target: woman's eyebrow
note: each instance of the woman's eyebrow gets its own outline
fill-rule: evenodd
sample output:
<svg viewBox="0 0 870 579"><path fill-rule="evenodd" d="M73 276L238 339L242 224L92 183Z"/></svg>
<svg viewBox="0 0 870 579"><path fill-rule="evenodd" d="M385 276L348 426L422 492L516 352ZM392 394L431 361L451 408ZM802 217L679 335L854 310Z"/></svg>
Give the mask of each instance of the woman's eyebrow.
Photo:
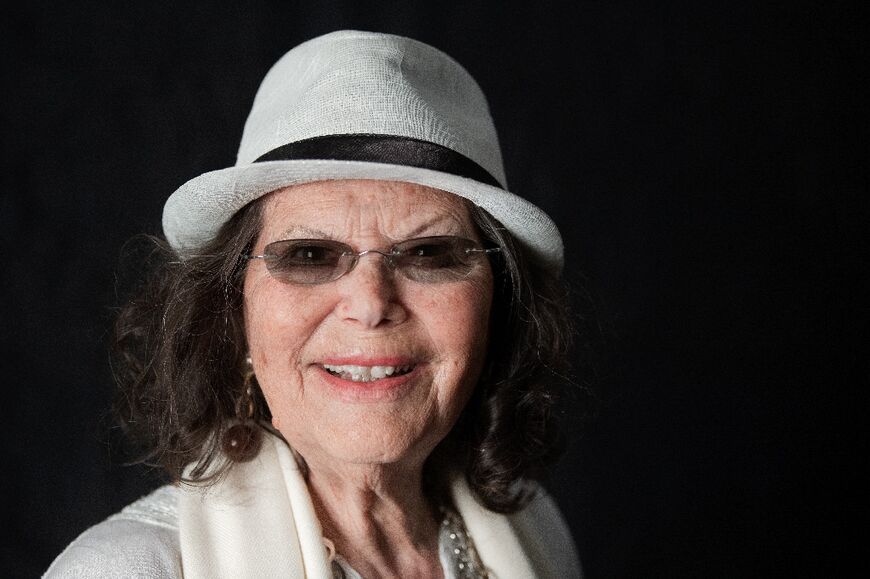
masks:
<svg viewBox="0 0 870 579"><path fill-rule="evenodd" d="M412 230L405 232L401 239L411 239L418 237L432 229L437 228L440 230L440 234L444 235L451 234L467 234L461 223L451 215L445 215L420 224ZM439 226L446 223L450 225L448 228L440 227Z"/></svg>
<svg viewBox="0 0 870 579"><path fill-rule="evenodd" d="M333 239L333 236L317 229L316 229L294 224L289 226L280 233L278 239L302 238L319 239Z"/></svg>

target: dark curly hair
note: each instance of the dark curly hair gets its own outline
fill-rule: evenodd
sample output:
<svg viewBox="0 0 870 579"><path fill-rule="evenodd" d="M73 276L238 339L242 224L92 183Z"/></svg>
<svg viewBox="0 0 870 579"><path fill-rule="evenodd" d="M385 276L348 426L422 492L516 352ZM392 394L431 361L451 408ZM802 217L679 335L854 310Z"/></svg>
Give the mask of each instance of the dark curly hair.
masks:
<svg viewBox="0 0 870 579"><path fill-rule="evenodd" d="M116 410L123 430L139 449L135 462L162 467L174 481L208 483L231 468L235 460L221 451L220 436L234 423L236 401L241 397L244 381L242 374L247 349L242 313L242 292L246 253L252 248L261 226L263 200L256 200L238 212L207 245L190 254L178 255L163 238L149 237L144 269L148 272L117 317L112 344L114 374L120 387ZM459 464L473 492L490 510L507 513L519 510L531 494L521 482L540 478L563 449L563 438L552 412L566 381L567 362L572 333L566 288L556 273L537 266L503 226L484 210L469 203L469 210L484 242L504 248L491 256L495 284L491 311L488 354L478 385L453 430L432 453L426 465L427 492L441 494L446 488L446 466ZM261 392L254 391L255 417L264 428L271 429L271 415Z"/></svg>

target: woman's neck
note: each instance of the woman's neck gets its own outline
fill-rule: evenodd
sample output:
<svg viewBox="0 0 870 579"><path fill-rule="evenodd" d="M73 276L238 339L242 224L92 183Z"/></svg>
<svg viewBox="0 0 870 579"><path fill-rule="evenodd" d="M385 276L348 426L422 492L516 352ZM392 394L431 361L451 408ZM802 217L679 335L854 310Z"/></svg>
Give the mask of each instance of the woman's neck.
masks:
<svg viewBox="0 0 870 579"><path fill-rule="evenodd" d="M364 577L440 577L442 572L438 555L438 514L423 492L422 477L422 465L343 465L338 468L312 464L308 462L308 485L325 537L333 542L337 551Z"/></svg>

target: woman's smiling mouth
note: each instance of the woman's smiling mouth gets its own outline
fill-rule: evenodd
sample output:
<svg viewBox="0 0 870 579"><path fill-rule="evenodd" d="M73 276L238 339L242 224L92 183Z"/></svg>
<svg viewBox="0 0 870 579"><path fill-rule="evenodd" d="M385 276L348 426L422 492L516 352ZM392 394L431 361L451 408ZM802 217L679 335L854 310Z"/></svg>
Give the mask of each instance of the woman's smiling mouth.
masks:
<svg viewBox="0 0 870 579"><path fill-rule="evenodd" d="M413 364L395 366L391 365L374 365L370 366L349 364L343 365L323 364L322 367L331 374L338 377L355 382L371 382L394 376L400 376L411 372L414 368Z"/></svg>
<svg viewBox="0 0 870 579"><path fill-rule="evenodd" d="M427 364L417 356L367 355L353 355L349 356L330 356L313 365L319 370L319 374L340 398L349 402L368 402L396 400L408 394L419 380L421 373Z"/></svg>

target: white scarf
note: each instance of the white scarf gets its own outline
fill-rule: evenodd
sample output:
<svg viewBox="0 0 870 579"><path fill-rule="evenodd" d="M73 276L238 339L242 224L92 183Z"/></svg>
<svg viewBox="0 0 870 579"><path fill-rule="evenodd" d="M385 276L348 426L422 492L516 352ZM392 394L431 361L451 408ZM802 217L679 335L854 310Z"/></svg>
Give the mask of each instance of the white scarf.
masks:
<svg viewBox="0 0 870 579"><path fill-rule="evenodd" d="M179 531L184 579L254 578L332 579L332 572L322 538L322 532L306 483L289 447L277 437L266 436L260 453L253 461L235 465L221 481L208 488L186 487L179 497ZM557 576L555 570L541 569L548 561L532 561L507 516L488 511L477 502L460 476L452 484L453 501L484 564L497 579L526 579L538 576L533 570L544 571L540 576Z"/></svg>

